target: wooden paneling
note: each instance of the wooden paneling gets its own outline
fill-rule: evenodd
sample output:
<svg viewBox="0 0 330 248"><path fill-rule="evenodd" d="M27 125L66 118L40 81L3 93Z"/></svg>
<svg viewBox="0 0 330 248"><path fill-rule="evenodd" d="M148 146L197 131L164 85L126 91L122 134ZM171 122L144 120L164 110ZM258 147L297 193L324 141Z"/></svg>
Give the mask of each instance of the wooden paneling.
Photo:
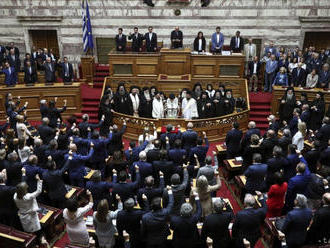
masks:
<svg viewBox="0 0 330 248"><path fill-rule="evenodd" d="M109 54L109 64L110 76L118 76L147 77L156 77L160 74L173 75L182 75L191 74L193 79L202 78L217 78L217 79L229 77L236 78L243 78L244 68L244 56L238 55L225 56L219 55L192 55L190 49L170 49L164 48L158 53L136 53L111 51ZM226 75L225 73L229 68L223 68L225 67L237 67L237 72L233 75ZM116 65L126 65L128 64L132 65L131 68L127 68L125 74L125 68L123 67L120 74L115 72L118 72ZM221 71L223 72L220 74L220 66L224 66Z"/></svg>
<svg viewBox="0 0 330 248"><path fill-rule="evenodd" d="M109 38L101 37L97 37L96 39L97 55L98 59L98 63L105 64L109 63L108 62L108 52L115 48L116 47L115 42L115 38Z"/></svg>
<svg viewBox="0 0 330 248"><path fill-rule="evenodd" d="M310 102L315 98L317 92L321 92L324 93L324 98L326 105L326 110L327 110L330 104L330 93L329 91L325 91L322 89L315 88L313 89L302 89L298 87L294 87L295 95L297 100L299 100L301 96L301 93L306 93ZM287 88L283 88L280 86L274 86L273 89L272 108L272 113L278 116L279 112L278 114L281 99L285 93L286 89Z"/></svg>
<svg viewBox="0 0 330 248"><path fill-rule="evenodd" d="M0 87L0 110L1 120L5 120L5 115L4 102L6 93L11 92L14 97L21 96L21 107L27 101L29 104L27 110L27 114L29 119L38 120L41 118L40 113L40 100L45 99L48 101L58 97L57 104L58 108L63 106L63 100L66 99L67 101L67 110L61 115L65 118L69 117L75 113L81 112L81 98L80 83L74 83L71 85L65 85L62 83L55 83L54 85L46 86L42 84L36 84L35 86L27 87L23 85L18 85L9 89L8 87Z"/></svg>
<svg viewBox="0 0 330 248"><path fill-rule="evenodd" d="M82 69L83 79L87 81L88 83L93 82L93 78L95 73L95 60L93 56L81 56L81 63Z"/></svg>

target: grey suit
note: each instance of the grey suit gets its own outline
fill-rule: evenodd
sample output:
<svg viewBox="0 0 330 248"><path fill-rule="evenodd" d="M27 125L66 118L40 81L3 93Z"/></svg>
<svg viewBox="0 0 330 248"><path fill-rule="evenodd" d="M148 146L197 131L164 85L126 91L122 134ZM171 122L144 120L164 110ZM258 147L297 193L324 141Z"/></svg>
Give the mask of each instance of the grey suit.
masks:
<svg viewBox="0 0 330 248"><path fill-rule="evenodd" d="M55 82L56 78L55 80L55 65L52 61L51 63L46 63L44 64L45 76L46 82Z"/></svg>

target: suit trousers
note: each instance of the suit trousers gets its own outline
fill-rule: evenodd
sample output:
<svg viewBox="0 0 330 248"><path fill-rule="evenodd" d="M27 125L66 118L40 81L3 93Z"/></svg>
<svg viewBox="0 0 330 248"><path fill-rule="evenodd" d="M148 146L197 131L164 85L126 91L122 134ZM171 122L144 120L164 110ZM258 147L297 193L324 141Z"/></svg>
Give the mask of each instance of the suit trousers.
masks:
<svg viewBox="0 0 330 248"><path fill-rule="evenodd" d="M267 92L272 92L272 84L274 80L275 74L275 72L269 73L265 72L265 81L264 90L265 92L269 91Z"/></svg>
<svg viewBox="0 0 330 248"><path fill-rule="evenodd" d="M252 74L254 75L250 76L249 81L249 91L253 91L251 90L257 91L258 85L258 76L256 74Z"/></svg>

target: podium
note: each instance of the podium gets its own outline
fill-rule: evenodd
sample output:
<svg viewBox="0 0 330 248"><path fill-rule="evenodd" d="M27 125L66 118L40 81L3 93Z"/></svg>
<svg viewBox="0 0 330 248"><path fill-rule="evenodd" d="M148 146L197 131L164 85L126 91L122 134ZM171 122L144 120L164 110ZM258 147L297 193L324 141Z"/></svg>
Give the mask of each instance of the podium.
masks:
<svg viewBox="0 0 330 248"><path fill-rule="evenodd" d="M158 74L175 75L182 75L189 74L191 73L190 62L191 53L191 49L187 48L181 49L175 49L163 48L160 50L161 58L160 56L161 64L160 73Z"/></svg>

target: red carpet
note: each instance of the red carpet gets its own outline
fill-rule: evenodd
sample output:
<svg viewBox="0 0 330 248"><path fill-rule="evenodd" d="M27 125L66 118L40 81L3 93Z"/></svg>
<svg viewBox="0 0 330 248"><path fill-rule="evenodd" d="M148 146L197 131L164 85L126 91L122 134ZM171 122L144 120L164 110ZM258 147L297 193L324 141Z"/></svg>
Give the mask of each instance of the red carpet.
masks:
<svg viewBox="0 0 330 248"><path fill-rule="evenodd" d="M257 125L257 127L262 130L260 131L265 131L268 127L268 125L267 116L271 114L271 108L272 94L270 93L258 92L256 93L252 92L249 94L250 102L250 112L249 117L250 121L255 121Z"/></svg>

